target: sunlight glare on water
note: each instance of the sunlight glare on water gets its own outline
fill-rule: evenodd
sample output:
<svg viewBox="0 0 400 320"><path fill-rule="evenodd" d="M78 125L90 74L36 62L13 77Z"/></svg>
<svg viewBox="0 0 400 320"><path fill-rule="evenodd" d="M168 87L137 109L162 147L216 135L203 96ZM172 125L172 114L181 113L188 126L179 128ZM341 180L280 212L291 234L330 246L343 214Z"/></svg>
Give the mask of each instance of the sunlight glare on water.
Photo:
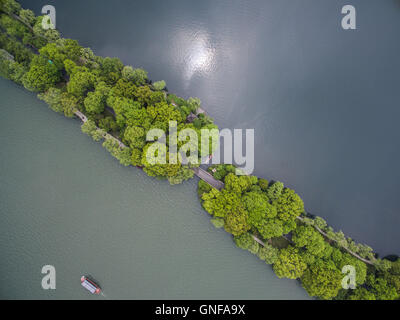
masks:
<svg viewBox="0 0 400 320"><path fill-rule="evenodd" d="M184 47L185 53L182 55L183 61L180 62L184 64L184 78L186 82L186 85L188 85L193 76L196 74L203 76L215 69L215 64L214 62L216 54L216 50L211 45L208 34L203 30L190 31L182 30L176 35L175 41L181 45L183 42L187 43Z"/></svg>

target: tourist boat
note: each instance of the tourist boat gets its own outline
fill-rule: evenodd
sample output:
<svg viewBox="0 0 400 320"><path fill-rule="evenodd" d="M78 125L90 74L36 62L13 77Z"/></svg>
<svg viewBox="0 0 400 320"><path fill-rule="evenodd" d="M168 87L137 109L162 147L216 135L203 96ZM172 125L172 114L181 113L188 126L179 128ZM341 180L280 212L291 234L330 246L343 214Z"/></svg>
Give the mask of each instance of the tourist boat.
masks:
<svg viewBox="0 0 400 320"><path fill-rule="evenodd" d="M81 284L82 286L93 294L100 294L101 290L101 289L98 284L96 284L93 280L86 278L88 277L82 276L81 279Z"/></svg>

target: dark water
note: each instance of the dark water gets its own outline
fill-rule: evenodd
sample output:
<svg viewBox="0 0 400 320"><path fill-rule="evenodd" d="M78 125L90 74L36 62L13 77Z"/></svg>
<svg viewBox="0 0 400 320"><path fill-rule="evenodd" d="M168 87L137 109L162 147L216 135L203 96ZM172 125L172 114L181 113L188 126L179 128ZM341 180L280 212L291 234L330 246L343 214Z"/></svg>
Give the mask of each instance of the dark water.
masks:
<svg viewBox="0 0 400 320"><path fill-rule="evenodd" d="M357 10L357 30L343 30L340 25L342 7L347 1L316 0L288 1L186 1L86 1L22 1L23 6L34 9L37 14L44 4L53 4L57 11L57 27L64 37L76 39L99 55L120 57L124 63L147 69L153 80L166 79L169 90L184 97L198 96L221 128L255 128L256 146L255 174L282 181L302 196L308 211L323 217L332 225L358 241L366 243L383 255L400 252L399 215L399 132L398 125L400 92L398 88L400 69L398 33L400 29L400 0L351 1ZM307 298L295 281L277 279L269 268L233 246L227 235L212 228L197 202L194 181L174 188L154 180L133 169L122 168L98 146L80 133L78 123L56 116L31 95L4 80L0 84L2 109L10 110L1 118L1 229L1 255L10 257L1 263L0 297L85 298L85 293L76 288L76 281L82 273L93 273L108 291L110 298ZM57 293L44 292L40 287L40 266L53 263L57 267ZM26 280L30 289L19 289Z"/></svg>

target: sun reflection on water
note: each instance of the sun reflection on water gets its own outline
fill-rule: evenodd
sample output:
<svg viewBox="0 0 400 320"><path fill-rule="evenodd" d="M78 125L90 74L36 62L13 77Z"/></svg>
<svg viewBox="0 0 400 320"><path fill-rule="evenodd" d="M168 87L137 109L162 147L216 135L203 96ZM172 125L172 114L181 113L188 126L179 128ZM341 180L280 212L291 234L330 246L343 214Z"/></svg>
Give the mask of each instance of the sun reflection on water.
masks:
<svg viewBox="0 0 400 320"><path fill-rule="evenodd" d="M211 45L208 34L203 31L189 32L191 31L182 31L177 34L175 39L180 48L185 48L183 53L180 53L180 59L178 59L182 65L184 81L189 82L195 74L205 75L214 69L215 63L216 50Z"/></svg>

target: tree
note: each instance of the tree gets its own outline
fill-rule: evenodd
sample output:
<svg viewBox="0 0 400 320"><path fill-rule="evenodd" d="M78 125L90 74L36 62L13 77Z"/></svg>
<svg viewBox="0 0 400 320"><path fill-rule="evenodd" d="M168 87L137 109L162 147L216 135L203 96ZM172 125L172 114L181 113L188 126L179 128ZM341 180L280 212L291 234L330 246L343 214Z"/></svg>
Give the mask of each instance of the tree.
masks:
<svg viewBox="0 0 400 320"><path fill-rule="evenodd" d="M267 194L270 200L273 201L279 198L281 195L284 188L283 182L282 184L280 181L273 183L272 185L268 187L267 192Z"/></svg>
<svg viewBox="0 0 400 320"><path fill-rule="evenodd" d="M123 64L120 59L116 58L104 57L106 58L99 59L100 65L100 69L95 71L98 72L99 76L103 78L106 83L111 85L116 83L121 77L121 72L123 68Z"/></svg>
<svg viewBox="0 0 400 320"><path fill-rule="evenodd" d="M227 173L234 173L235 171L235 167L232 165L226 164L223 164L219 165L213 165L208 168L209 173L212 174L215 179L222 181L224 181L225 177L229 174Z"/></svg>
<svg viewBox="0 0 400 320"><path fill-rule="evenodd" d="M76 40L68 39L53 39L58 41L49 43L43 47L39 50L40 54L46 58L46 59L51 60L54 65L61 71L64 67L64 61L68 59L69 60L74 62L78 60L80 56L80 52L81 48ZM57 38L57 34L55 37Z"/></svg>
<svg viewBox="0 0 400 320"><path fill-rule="evenodd" d="M101 129L98 129L95 124L94 121L90 120L89 120L85 122L81 127L82 132L87 134L93 138L93 140L98 141L100 141L105 135L105 131Z"/></svg>
<svg viewBox="0 0 400 320"><path fill-rule="evenodd" d="M80 61L83 62L84 65L90 69L96 69L100 66L99 65L98 61L101 60L96 57L93 52L90 48L81 48L80 53Z"/></svg>
<svg viewBox="0 0 400 320"><path fill-rule="evenodd" d="M44 57L40 56L35 56L32 60L31 64L30 69L25 75L22 81L25 88L31 91L43 92L56 85L61 79L61 74L55 65L48 62Z"/></svg>
<svg viewBox="0 0 400 320"><path fill-rule="evenodd" d="M16 82L18 84L22 85L22 81L24 76L27 71L22 65L17 62L16 62L11 65L11 72L10 76L12 81Z"/></svg>
<svg viewBox="0 0 400 320"><path fill-rule="evenodd" d="M52 29L47 30L43 29L42 24L42 22L44 18L44 16L38 16L33 26L34 42L35 47L40 48L44 46L48 43L48 41L46 37L46 32Z"/></svg>
<svg viewBox="0 0 400 320"><path fill-rule="evenodd" d="M135 126L129 126L125 129L124 134L124 142L128 143L130 146L136 148L141 149L145 146L146 142L146 134L145 130L141 127Z"/></svg>
<svg viewBox="0 0 400 320"><path fill-rule="evenodd" d="M107 132L113 131L117 131L118 127L113 117L111 116L107 116L99 120L98 125L99 127L103 129Z"/></svg>
<svg viewBox="0 0 400 320"><path fill-rule="evenodd" d="M82 70L82 68L77 66L76 63L69 59L65 59L63 62L64 66L64 68L66 71L68 75L73 75L73 74Z"/></svg>
<svg viewBox="0 0 400 320"><path fill-rule="evenodd" d="M400 275L394 274L392 269L390 272L380 272L378 273L379 277L386 280L389 286L390 286L394 287L400 298Z"/></svg>
<svg viewBox="0 0 400 320"><path fill-rule="evenodd" d="M147 77L148 73L144 69L138 68L136 69L134 69L132 73L129 76L129 80L133 81L137 86L140 86L145 84L147 80Z"/></svg>
<svg viewBox="0 0 400 320"><path fill-rule="evenodd" d="M221 192L214 188L212 188L210 192L203 194L202 199L204 200L203 205L209 213L217 217L224 218L229 213L233 213L240 210L244 210L243 205L239 196L235 193L229 192L224 189Z"/></svg>
<svg viewBox="0 0 400 320"><path fill-rule="evenodd" d="M164 92L158 91L152 91L150 90L150 93L148 98L146 102L147 105L155 105L161 102L166 102ZM142 88L146 87L150 89L149 87L150 86L142 86L144 87L139 87L138 89L140 92L141 88Z"/></svg>
<svg viewBox="0 0 400 320"><path fill-rule="evenodd" d="M107 138L103 143L103 147L107 149L111 154L113 156L119 160L121 164L125 166L129 166L131 163L131 153L129 148L122 148L120 147L118 142L111 138Z"/></svg>
<svg viewBox="0 0 400 320"><path fill-rule="evenodd" d="M7 34L13 37L19 38L23 38L24 34L27 33L27 27L21 23L11 17L7 15L1 14L0 17L0 26L5 30Z"/></svg>
<svg viewBox="0 0 400 320"><path fill-rule="evenodd" d="M252 192L247 192L243 197L243 202L245 207L249 214L248 222L251 226L255 227L261 236L265 239L269 239L273 237L282 235L283 229L281 225L275 218L277 214L276 207L269 203L268 198L264 193L259 193L254 191Z"/></svg>
<svg viewBox="0 0 400 320"><path fill-rule="evenodd" d="M198 194L200 198L201 198L204 193L207 193L211 191L212 187L206 182L200 179L198 182Z"/></svg>
<svg viewBox="0 0 400 320"><path fill-rule="evenodd" d="M45 93L42 93L38 94L38 98L42 100L47 103L52 110L57 112L59 113L63 113L64 109L61 100L62 102L62 90L53 87L48 89Z"/></svg>
<svg viewBox="0 0 400 320"><path fill-rule="evenodd" d="M140 86L145 84L147 80L147 75L149 74L145 70L140 68L134 69L130 66L125 66L122 71L122 76L125 80L132 81L137 85Z"/></svg>
<svg viewBox="0 0 400 320"><path fill-rule="evenodd" d="M216 209L218 203L217 200L219 197L220 191L214 188L209 187L211 188L207 191L203 191L201 195L202 203L203 208L211 215L215 215ZM215 216L219 218L224 218L225 214L224 212L220 212L223 214L220 216Z"/></svg>
<svg viewBox="0 0 400 320"><path fill-rule="evenodd" d="M237 246L242 249L246 250L252 246L255 241L250 233L244 233L238 236L234 236L234 241L236 245Z"/></svg>
<svg viewBox="0 0 400 320"><path fill-rule="evenodd" d="M137 88L134 94L135 98L140 104L143 107L151 105L153 105L152 97L153 93L153 91L147 86L141 86Z"/></svg>
<svg viewBox="0 0 400 320"><path fill-rule="evenodd" d="M61 103L63 107L64 113L65 116L69 117L73 117L75 112L78 108L79 103L77 98L74 96L66 92L63 92L61 98Z"/></svg>
<svg viewBox="0 0 400 320"><path fill-rule="evenodd" d="M315 230L312 226L301 226L296 228L292 236L292 240L298 248L304 247L311 252L310 253L314 255L319 256L323 254L326 247L325 241L321 234Z"/></svg>
<svg viewBox="0 0 400 320"><path fill-rule="evenodd" d="M256 254L259 252L260 246L253 238L251 234L246 232L238 236L235 236L234 239L235 243L239 248L250 251L251 253Z"/></svg>
<svg viewBox="0 0 400 320"><path fill-rule="evenodd" d="M316 216L314 220L314 225L321 229L322 230L324 230L325 229L327 225L326 221L322 218L318 216Z"/></svg>
<svg viewBox="0 0 400 320"><path fill-rule="evenodd" d="M135 166L141 166L142 162L142 150L137 148L133 148L135 147L131 148L132 153L131 156L131 164Z"/></svg>
<svg viewBox="0 0 400 320"><path fill-rule="evenodd" d="M292 190L286 187L281 194L278 199L273 202L277 209L277 217L282 223L284 234L288 233L296 228L296 224L295 221L297 216L304 212L304 204L301 198Z"/></svg>
<svg viewBox="0 0 400 320"><path fill-rule="evenodd" d="M359 286L365 282L367 273L367 268L366 264L358 259L351 255L346 252L342 252L341 250L337 248L333 248L332 250L331 259L339 270L343 270L341 269L346 265L350 265L354 267L356 272L356 282Z"/></svg>
<svg viewBox="0 0 400 320"><path fill-rule="evenodd" d="M262 191L267 191L269 184L268 180L260 178L258 181L258 183Z"/></svg>
<svg viewBox="0 0 400 320"><path fill-rule="evenodd" d="M392 263L391 269L390 272L395 275L399 275L400 277L400 258L397 258L397 260L393 262Z"/></svg>
<svg viewBox="0 0 400 320"><path fill-rule="evenodd" d="M357 287L357 288L351 291L349 296L348 297L349 300L376 300L376 299L375 295L371 292L369 292L366 288L362 287Z"/></svg>
<svg viewBox="0 0 400 320"><path fill-rule="evenodd" d="M84 103L86 110L90 113L95 114L99 114L103 112L105 108L107 97L110 90L110 89L109 85L108 87L105 82L100 82L96 87L95 91L93 92L89 92L87 96L84 101Z"/></svg>
<svg viewBox="0 0 400 320"><path fill-rule="evenodd" d="M21 9L21 5L17 2L13 0L2 0L0 3L0 7L4 12L17 14L20 10Z"/></svg>
<svg viewBox="0 0 400 320"><path fill-rule="evenodd" d="M22 44L15 39L16 38L9 37L4 33L0 33L0 47L9 54L5 55L8 56L10 55L14 57L10 60L14 60L23 66L28 68L34 55L31 51Z"/></svg>
<svg viewBox="0 0 400 320"><path fill-rule="evenodd" d="M200 108L201 102L199 98L195 98L191 97L187 100L187 104L189 108L192 113L197 113L197 110Z"/></svg>
<svg viewBox="0 0 400 320"><path fill-rule="evenodd" d="M233 173L229 173L225 178L225 189L236 193L241 194L250 189L254 182L250 176L243 175L241 176L237 176Z"/></svg>
<svg viewBox="0 0 400 320"><path fill-rule="evenodd" d="M166 82L163 80L155 82L153 84L154 89L159 91L163 90L166 86Z"/></svg>
<svg viewBox="0 0 400 320"><path fill-rule="evenodd" d="M378 259L375 263L375 267L380 271L387 271L392 267L392 263L389 260L385 259Z"/></svg>
<svg viewBox="0 0 400 320"><path fill-rule="evenodd" d="M266 215L268 212L268 218L273 218L276 214L276 210L273 210L274 207L269 203L268 198L265 194L254 192L246 192L242 199L246 209L249 213L249 222L252 226L256 226L256 227L262 223L262 221L266 219Z"/></svg>
<svg viewBox="0 0 400 320"><path fill-rule="evenodd" d="M313 264L306 269L301 279L302 284L310 296L318 297L324 299L330 299L337 296L338 293L341 288L341 282L343 275L334 265L326 263L321 260L316 260L316 263Z"/></svg>
<svg viewBox="0 0 400 320"><path fill-rule="evenodd" d="M261 236L265 239L269 239L282 236L284 234L284 230L282 222L278 219L277 218L273 218L271 219L267 219L261 222L257 227L257 229ZM273 213L277 209L273 206L270 207Z"/></svg>
<svg viewBox="0 0 400 320"><path fill-rule="evenodd" d="M122 97L130 99L134 99L136 95L137 86L132 83L124 79L119 79L112 89L110 93L111 98L112 97Z"/></svg>
<svg viewBox="0 0 400 320"><path fill-rule="evenodd" d="M164 179L170 177L176 176L179 172L181 165L180 163L175 164L169 163L169 153L165 144L155 141L156 142L147 143L143 150L142 160L143 170L150 176Z"/></svg>
<svg viewBox="0 0 400 320"><path fill-rule="evenodd" d="M130 148L123 148L122 150L121 148L116 157L122 165L127 166L129 166L131 163L131 155Z"/></svg>
<svg viewBox="0 0 400 320"><path fill-rule="evenodd" d="M88 92L87 96L84 100L84 105L87 112L94 114L99 114L103 112L105 107L104 101L103 97L95 92Z"/></svg>
<svg viewBox="0 0 400 320"><path fill-rule="evenodd" d="M134 73L133 68L132 66L124 66L122 70L122 75L123 79L129 81L133 81L133 77Z"/></svg>
<svg viewBox="0 0 400 320"><path fill-rule="evenodd" d="M194 172L186 166L181 166L176 174L168 177L168 180L171 185L174 185L182 183L182 182L192 178L194 176Z"/></svg>
<svg viewBox="0 0 400 320"><path fill-rule="evenodd" d="M57 67L58 70L62 70L64 66L64 61L67 58L61 47L55 43L49 43L43 47L39 50L40 55L44 57Z"/></svg>
<svg viewBox="0 0 400 320"><path fill-rule="evenodd" d="M78 41L72 39L62 38L56 41L56 42L60 49L62 53L64 53L67 58L77 62L79 61L81 54L82 47L79 45Z"/></svg>
<svg viewBox="0 0 400 320"><path fill-rule="evenodd" d="M91 133L97 129L96 125L95 124L92 120L89 120L87 121L81 125L81 129L83 133L90 135Z"/></svg>
<svg viewBox="0 0 400 320"><path fill-rule="evenodd" d="M291 279L296 279L302 276L303 273L307 266L303 261L299 254L298 249L290 246L281 250L279 256L277 260L273 266L274 271L279 278L285 277Z"/></svg>
<svg viewBox="0 0 400 320"><path fill-rule="evenodd" d="M223 227L224 225L224 219L220 218L213 218L210 220L213 225L217 228L218 228L218 229Z"/></svg>
<svg viewBox="0 0 400 320"><path fill-rule="evenodd" d="M400 296L397 292L394 286L390 285L386 279L382 278L377 278L374 274L370 274L367 278L367 285L369 288L371 293L373 293L376 298L376 300L394 300L399 298Z"/></svg>
<svg viewBox="0 0 400 320"><path fill-rule="evenodd" d="M19 84L22 84L22 81L23 77L27 71L23 66L18 63L14 61L14 57L5 50L4 49L0 49L0 75L4 77L12 80Z"/></svg>
<svg viewBox="0 0 400 320"><path fill-rule="evenodd" d="M263 260L268 264L273 264L278 260L279 256L279 249L277 248L272 247L271 245L265 244L265 246L260 248L258 252L258 257L262 260Z"/></svg>
<svg viewBox="0 0 400 320"><path fill-rule="evenodd" d="M19 11L19 15L21 19L22 20L26 23L31 26L33 26L36 20L36 17L33 11L28 9L22 9Z"/></svg>
<svg viewBox="0 0 400 320"><path fill-rule="evenodd" d="M96 80L95 76L85 68L83 68L82 71L79 71L71 75L70 81L68 82L67 87L67 91L76 97L79 98L83 99L87 91L91 90L94 88L94 84Z"/></svg>
<svg viewBox="0 0 400 320"><path fill-rule="evenodd" d="M225 218L225 223L224 227L226 231L236 236L240 235L248 231L251 227L248 223L247 221L248 217L248 213L241 207L237 207L237 211L227 213L226 217Z"/></svg>
<svg viewBox="0 0 400 320"><path fill-rule="evenodd" d="M49 29L45 31L45 37L48 41L53 42L58 41L56 40L61 40L59 31L55 29Z"/></svg>
<svg viewBox="0 0 400 320"><path fill-rule="evenodd" d="M183 122L181 115L178 110L171 105L169 105L165 102L163 102L155 105L156 106L151 106L147 107L147 113L152 122L152 127L161 129L167 132L169 127L169 121L176 121L178 125ZM145 88L143 87L138 88L138 92L140 88Z"/></svg>

